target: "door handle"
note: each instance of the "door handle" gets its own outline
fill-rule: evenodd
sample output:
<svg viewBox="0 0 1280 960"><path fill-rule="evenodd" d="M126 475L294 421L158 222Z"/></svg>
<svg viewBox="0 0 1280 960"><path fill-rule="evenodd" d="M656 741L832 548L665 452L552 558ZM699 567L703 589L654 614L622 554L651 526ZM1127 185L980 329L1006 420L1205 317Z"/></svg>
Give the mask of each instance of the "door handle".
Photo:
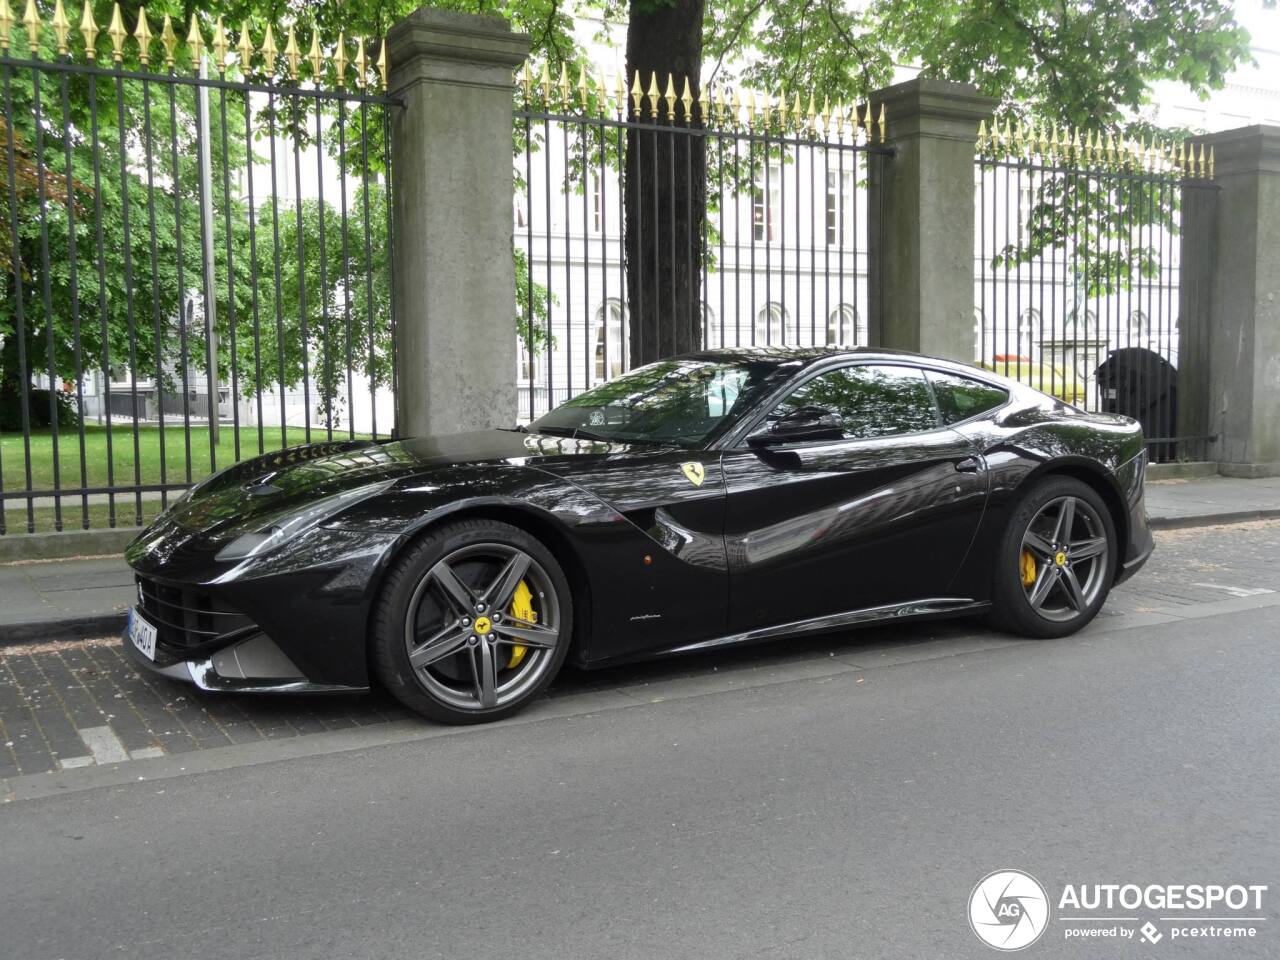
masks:
<svg viewBox="0 0 1280 960"><path fill-rule="evenodd" d="M957 472L970 473L975 473L980 472L983 468L983 462L980 457L969 457L955 462L954 467Z"/></svg>

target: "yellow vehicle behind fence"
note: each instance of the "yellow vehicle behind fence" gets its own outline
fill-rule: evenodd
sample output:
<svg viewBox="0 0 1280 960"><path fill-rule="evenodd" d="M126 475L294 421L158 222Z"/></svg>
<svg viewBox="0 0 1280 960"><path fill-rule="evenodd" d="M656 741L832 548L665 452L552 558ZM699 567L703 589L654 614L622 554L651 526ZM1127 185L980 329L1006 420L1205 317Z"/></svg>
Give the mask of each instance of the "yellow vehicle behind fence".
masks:
<svg viewBox="0 0 1280 960"><path fill-rule="evenodd" d="M994 359L980 361L977 366L995 372L1074 405L1083 405L1086 400L1086 384L1075 372L1054 364L1033 360L1026 357L998 356Z"/></svg>

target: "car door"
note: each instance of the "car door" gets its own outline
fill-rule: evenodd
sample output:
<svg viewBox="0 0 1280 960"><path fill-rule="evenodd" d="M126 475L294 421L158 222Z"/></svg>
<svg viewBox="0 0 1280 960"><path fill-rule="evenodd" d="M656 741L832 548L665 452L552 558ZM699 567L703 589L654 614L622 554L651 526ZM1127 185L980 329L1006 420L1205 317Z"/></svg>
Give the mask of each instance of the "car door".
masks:
<svg viewBox="0 0 1280 960"><path fill-rule="evenodd" d="M932 393L920 367L903 363L862 361L818 370L796 385L767 415L775 420L790 411L811 406L837 413L841 426L833 437L752 448L743 441L722 455L722 468L726 490L725 542L729 567L730 629L742 631L884 605L945 596L980 522L987 493L986 467L969 439L942 425Z"/></svg>

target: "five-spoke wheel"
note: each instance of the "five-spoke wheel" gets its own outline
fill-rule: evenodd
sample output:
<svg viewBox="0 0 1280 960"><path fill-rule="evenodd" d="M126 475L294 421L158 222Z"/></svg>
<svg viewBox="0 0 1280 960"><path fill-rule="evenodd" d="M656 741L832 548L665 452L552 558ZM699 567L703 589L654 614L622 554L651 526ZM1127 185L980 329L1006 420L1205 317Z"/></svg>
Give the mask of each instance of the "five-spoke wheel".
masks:
<svg viewBox="0 0 1280 960"><path fill-rule="evenodd" d="M491 720L518 709L544 689L562 664L568 643L571 602L563 573L548 550L519 528L494 521L475 520L453 523L416 545L389 576L379 611L374 657L384 682L403 702L431 716L451 722Z"/></svg>
<svg viewBox="0 0 1280 960"><path fill-rule="evenodd" d="M1039 637L1061 636L1082 628L1095 615L1105 599L1114 576L1114 526L1108 510L1096 491L1075 478L1050 477L1029 489L1009 520L993 584L996 620L1013 631Z"/></svg>

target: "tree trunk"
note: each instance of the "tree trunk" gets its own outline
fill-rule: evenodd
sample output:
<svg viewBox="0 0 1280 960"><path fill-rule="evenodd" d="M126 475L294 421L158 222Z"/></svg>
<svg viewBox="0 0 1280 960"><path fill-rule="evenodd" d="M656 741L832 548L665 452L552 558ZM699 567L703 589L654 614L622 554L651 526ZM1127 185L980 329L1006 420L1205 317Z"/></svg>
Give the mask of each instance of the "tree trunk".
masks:
<svg viewBox="0 0 1280 960"><path fill-rule="evenodd" d="M666 99L660 101L657 119L652 116L648 96L641 98L641 116L630 118L648 125L673 126L677 131L628 130L625 175L625 216L624 241L628 295L630 362L633 367L701 347L702 338L700 288L703 233L706 205L706 165L705 138L682 129L702 124L697 105L702 55L702 28L705 0L631 0L626 54L628 92L636 74L646 95L656 72L660 94L666 95L669 74L674 80L674 119L670 118ZM694 102L687 118L681 99L687 77Z"/></svg>

